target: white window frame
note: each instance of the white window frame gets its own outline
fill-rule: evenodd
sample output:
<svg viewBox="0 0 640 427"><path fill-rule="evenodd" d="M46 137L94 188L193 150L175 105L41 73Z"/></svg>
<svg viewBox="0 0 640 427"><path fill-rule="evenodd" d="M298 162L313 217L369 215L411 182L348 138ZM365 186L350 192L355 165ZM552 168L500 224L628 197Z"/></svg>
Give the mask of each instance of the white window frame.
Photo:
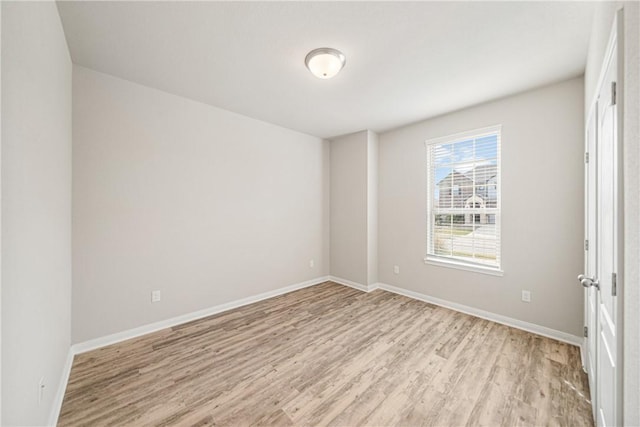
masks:
<svg viewBox="0 0 640 427"><path fill-rule="evenodd" d="M502 129L501 124L487 127L431 139L425 141L426 155L427 195L427 210L426 214L427 224L426 247L424 262L428 264L493 275L503 276L502 254L502 205L501 201L502 195L501 179L502 175L501 145ZM433 180L431 170L431 153L430 146L435 145L456 143L473 138L477 138L497 133L498 137L497 146L497 177L496 181L497 193L496 231L498 236L497 251L497 266L491 266L442 255L436 255L432 250L432 237L434 233L433 206L434 193L436 184Z"/></svg>

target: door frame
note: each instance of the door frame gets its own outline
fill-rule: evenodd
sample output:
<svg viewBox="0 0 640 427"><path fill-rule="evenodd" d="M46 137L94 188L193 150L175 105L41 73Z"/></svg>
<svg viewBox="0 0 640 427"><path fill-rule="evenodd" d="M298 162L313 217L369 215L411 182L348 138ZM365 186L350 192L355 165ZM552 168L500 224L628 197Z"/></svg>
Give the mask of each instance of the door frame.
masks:
<svg viewBox="0 0 640 427"><path fill-rule="evenodd" d="M587 117L585 129L585 161L584 180L585 184L584 201L584 233L585 237L584 248L584 275L589 276L595 276L595 269L597 265L597 252L598 210L597 206L598 192L598 177L597 173L598 159L598 120L597 97L596 101ZM594 327L597 323L599 306L598 293L592 288L584 288L584 336L581 351L583 371L588 375L592 407L592 416L595 422L596 416L597 398L596 389L597 361L592 359L598 353L596 331ZM592 305L595 311L593 320L590 318ZM595 339L594 348L590 348L590 343ZM593 138L593 147L590 143ZM591 301L592 297L596 301Z"/></svg>

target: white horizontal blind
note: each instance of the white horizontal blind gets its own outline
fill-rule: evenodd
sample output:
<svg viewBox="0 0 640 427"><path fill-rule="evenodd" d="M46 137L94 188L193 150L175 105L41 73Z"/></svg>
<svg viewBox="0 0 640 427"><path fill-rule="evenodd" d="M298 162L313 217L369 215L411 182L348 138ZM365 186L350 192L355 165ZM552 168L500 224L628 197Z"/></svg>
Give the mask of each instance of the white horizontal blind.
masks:
<svg viewBox="0 0 640 427"><path fill-rule="evenodd" d="M500 127L496 126L447 137L427 141L428 213L427 259L440 260L500 270Z"/></svg>

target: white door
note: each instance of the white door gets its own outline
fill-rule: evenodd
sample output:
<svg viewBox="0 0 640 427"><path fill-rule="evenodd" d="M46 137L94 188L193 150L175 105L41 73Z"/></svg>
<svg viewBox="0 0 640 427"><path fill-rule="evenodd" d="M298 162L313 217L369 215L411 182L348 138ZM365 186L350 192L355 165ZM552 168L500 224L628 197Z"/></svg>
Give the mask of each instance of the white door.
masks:
<svg viewBox="0 0 640 427"><path fill-rule="evenodd" d="M599 298L597 330L597 371L596 376L597 410L596 418L598 425L605 426L617 425L616 412L616 394L617 386L616 376L618 347L617 342L617 254L618 241L617 236L618 146L616 90L617 78L617 56L615 48L607 67L598 100L598 174L598 186L597 245L596 266L599 282Z"/></svg>
<svg viewBox="0 0 640 427"><path fill-rule="evenodd" d="M587 221L586 230L589 243L586 259L586 277L581 276L581 283L587 288L585 314L590 336L587 340L586 367L589 375L595 421L598 426L612 426L621 424L620 409L620 356L621 336L619 289L621 282L619 275L619 262L622 258L619 228L621 193L619 161L621 150L619 129L621 112L618 101L620 82L618 71L618 24L622 17L618 15L604 63L596 104L587 126L587 143L590 159L587 168Z"/></svg>

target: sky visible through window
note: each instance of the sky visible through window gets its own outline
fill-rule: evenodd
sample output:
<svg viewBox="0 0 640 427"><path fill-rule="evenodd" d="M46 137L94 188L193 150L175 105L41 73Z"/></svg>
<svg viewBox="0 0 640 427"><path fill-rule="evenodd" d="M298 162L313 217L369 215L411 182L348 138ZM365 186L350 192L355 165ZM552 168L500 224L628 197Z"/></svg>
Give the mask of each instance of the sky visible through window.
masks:
<svg viewBox="0 0 640 427"><path fill-rule="evenodd" d="M454 171L463 174L467 174L473 170L476 166L491 165L497 165L497 133L476 138L433 146L435 173L435 184L439 183L450 174ZM436 200L439 195L436 188Z"/></svg>

